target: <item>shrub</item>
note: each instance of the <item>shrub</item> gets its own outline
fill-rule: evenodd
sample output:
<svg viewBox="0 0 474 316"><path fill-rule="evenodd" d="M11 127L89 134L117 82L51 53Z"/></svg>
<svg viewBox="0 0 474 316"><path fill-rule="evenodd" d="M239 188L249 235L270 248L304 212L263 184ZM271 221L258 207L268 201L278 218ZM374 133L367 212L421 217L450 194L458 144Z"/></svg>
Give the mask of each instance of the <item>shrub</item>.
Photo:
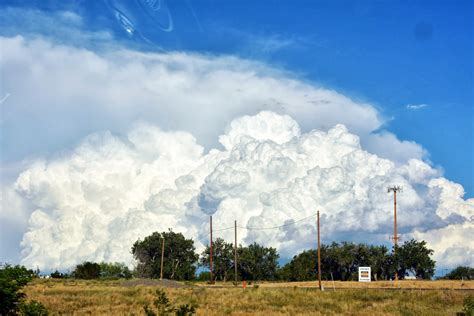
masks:
<svg viewBox="0 0 474 316"><path fill-rule="evenodd" d="M67 276L67 275L62 273L57 270L53 272L50 275L51 278L59 279L66 278Z"/></svg>
<svg viewBox="0 0 474 316"><path fill-rule="evenodd" d="M96 279L100 277L100 273L101 269L99 264L91 262L84 262L84 263L77 265L73 273L73 277L80 279Z"/></svg>
<svg viewBox="0 0 474 316"><path fill-rule="evenodd" d="M25 285L35 277L35 273L31 270L26 269L24 266L13 266L6 264L0 266L0 297L1 301L0 308L0 315L5 315L16 314L19 309L21 304L25 297L25 294L21 290Z"/></svg>
<svg viewBox="0 0 474 316"><path fill-rule="evenodd" d="M157 315L162 316L169 315L174 312L178 316L186 316L195 314L197 305L191 304L183 304L176 307L170 304L169 300L167 297L165 292L161 289L156 289L156 298L154 302L154 305L157 311L157 313L150 308L148 304L144 306L144 311L147 316L155 316Z"/></svg>
<svg viewBox="0 0 474 316"><path fill-rule="evenodd" d="M463 306L463 311L466 316L474 316L474 297L471 295L469 295L465 298Z"/></svg>
<svg viewBox="0 0 474 316"><path fill-rule="evenodd" d="M100 263L100 277L106 279L116 279L123 278L128 279L132 277L132 273L128 267L123 263L109 263L104 262Z"/></svg>
<svg viewBox="0 0 474 316"><path fill-rule="evenodd" d="M20 309L20 311L21 315L34 316L44 316L48 315L48 311L45 306L41 303L33 300L26 303L21 304Z"/></svg>

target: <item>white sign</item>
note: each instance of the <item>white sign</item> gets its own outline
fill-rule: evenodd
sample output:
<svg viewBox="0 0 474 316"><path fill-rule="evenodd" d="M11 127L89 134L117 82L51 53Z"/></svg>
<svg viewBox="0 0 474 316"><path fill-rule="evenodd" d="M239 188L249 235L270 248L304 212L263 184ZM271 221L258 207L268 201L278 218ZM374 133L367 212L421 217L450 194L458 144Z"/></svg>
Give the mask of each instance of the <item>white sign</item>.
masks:
<svg viewBox="0 0 474 316"><path fill-rule="evenodd" d="M371 267L359 267L359 282L371 282Z"/></svg>

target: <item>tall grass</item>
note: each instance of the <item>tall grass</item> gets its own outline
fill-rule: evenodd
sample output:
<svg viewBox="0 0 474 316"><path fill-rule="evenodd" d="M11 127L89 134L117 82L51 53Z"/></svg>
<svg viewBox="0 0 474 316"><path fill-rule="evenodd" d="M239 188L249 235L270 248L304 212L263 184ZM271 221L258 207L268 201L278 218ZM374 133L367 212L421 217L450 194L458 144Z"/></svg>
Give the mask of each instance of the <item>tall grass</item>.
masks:
<svg viewBox="0 0 474 316"><path fill-rule="evenodd" d="M328 290L321 292L314 288L284 287L235 288L214 288L195 287L178 289L172 288L164 289L171 303L178 305L183 304L198 304L197 315L315 315L332 314L371 315L454 315L463 309L463 301L471 291L438 290L431 291L413 290L347 289L334 291ZM143 315L143 305L152 304L155 297L156 287L146 286L125 287L118 281L98 281L38 280L27 286L26 291L29 298L42 302L52 314L132 315Z"/></svg>

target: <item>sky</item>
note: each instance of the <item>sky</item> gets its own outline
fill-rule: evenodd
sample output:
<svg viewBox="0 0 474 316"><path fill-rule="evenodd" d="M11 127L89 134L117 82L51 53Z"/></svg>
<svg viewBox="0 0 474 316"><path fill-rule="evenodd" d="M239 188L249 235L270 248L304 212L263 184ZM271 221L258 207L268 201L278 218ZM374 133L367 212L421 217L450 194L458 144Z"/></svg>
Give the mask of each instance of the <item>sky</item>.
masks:
<svg viewBox="0 0 474 316"><path fill-rule="evenodd" d="M68 268L82 260L113 260L131 263L127 241L169 226L195 236L202 247L207 239L204 215L213 214L225 226L233 221L236 211L248 227L272 226L310 216L317 207L325 208L329 222L326 240L374 241L388 244L392 200L385 188L392 184L405 184L401 198L400 230L406 237L424 238L434 250L440 268L473 263L474 249L468 240L474 231L473 64L473 1L225 1L104 0L100 1L3 1L0 7L0 33L1 179L2 193L0 261L18 262L47 269ZM271 235L248 230L241 238L242 243L271 240L285 257L313 244L294 245L293 239L311 237L313 226L304 224L296 229L284 228Z"/></svg>

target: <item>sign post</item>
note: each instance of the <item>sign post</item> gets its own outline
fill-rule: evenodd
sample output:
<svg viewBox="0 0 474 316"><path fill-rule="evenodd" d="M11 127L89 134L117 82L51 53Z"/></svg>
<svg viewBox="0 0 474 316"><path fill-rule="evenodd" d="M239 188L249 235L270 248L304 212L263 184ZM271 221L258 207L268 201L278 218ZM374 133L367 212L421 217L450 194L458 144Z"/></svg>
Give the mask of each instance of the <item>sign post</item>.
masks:
<svg viewBox="0 0 474 316"><path fill-rule="evenodd" d="M359 282L371 282L371 267L359 267Z"/></svg>

